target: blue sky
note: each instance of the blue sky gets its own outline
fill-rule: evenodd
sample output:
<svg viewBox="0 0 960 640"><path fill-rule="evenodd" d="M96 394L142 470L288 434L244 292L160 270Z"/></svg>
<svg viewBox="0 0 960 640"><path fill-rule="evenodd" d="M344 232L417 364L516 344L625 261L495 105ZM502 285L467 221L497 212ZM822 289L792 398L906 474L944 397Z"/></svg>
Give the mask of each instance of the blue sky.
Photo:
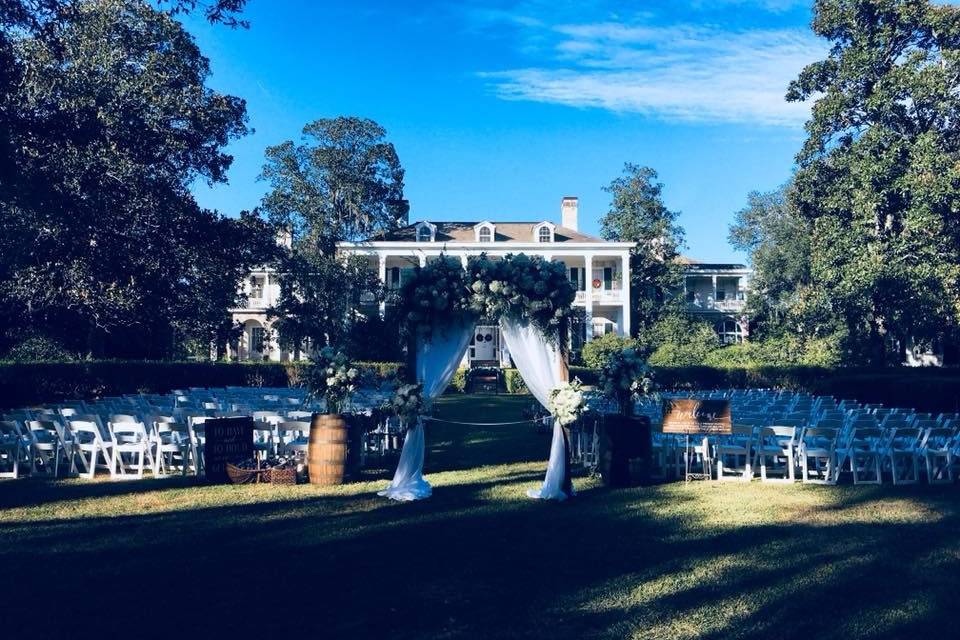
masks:
<svg viewBox="0 0 960 640"><path fill-rule="evenodd" d="M610 200L601 188L621 173L624 161L651 166L659 172L667 206L681 212L690 256L708 261L743 260L726 243L727 227L751 190L771 190L789 178L810 106L785 103L786 85L805 64L824 56L827 45L809 32L810 2L795 0L651 0L636 3L544 0L452 2L308 2L248 0L249 30L230 30L190 18L185 22L212 63L212 87L246 98L253 134L231 144L235 160L226 185L194 187L200 203L231 215L256 206L266 187L257 180L266 146L299 137L302 125L317 118L350 115L370 117L385 127L406 171L406 192L413 220L558 219L561 196L579 195L581 229L593 233Z"/></svg>

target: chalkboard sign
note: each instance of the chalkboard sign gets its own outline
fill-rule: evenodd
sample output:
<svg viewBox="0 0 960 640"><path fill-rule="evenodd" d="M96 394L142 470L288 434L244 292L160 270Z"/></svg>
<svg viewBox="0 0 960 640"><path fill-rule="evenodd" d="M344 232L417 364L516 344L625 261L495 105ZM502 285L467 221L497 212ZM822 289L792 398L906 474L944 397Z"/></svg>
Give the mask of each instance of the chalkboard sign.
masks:
<svg viewBox="0 0 960 640"><path fill-rule="evenodd" d="M663 433L696 434L731 434L731 416L729 400L668 399L663 404Z"/></svg>
<svg viewBox="0 0 960 640"><path fill-rule="evenodd" d="M204 422L205 437L204 452L204 466L207 483L227 483L226 464L230 462L237 462L253 457L253 421L251 417L235 417L233 418L209 419Z"/></svg>

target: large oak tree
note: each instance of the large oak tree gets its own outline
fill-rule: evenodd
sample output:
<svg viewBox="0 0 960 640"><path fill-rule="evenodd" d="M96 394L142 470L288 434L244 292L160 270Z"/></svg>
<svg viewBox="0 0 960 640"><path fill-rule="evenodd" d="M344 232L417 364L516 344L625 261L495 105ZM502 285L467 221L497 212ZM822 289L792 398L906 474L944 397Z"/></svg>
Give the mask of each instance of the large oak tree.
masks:
<svg viewBox="0 0 960 640"><path fill-rule="evenodd" d="M807 66L789 88L788 100L815 100L807 128L808 138L798 158L799 166L792 198L800 214L810 222L810 284L845 329L851 361L882 363L902 361L903 348L911 340L936 340L956 332L960 311L960 9L923 0L817 0L813 30L833 43L827 58Z"/></svg>
<svg viewBox="0 0 960 640"><path fill-rule="evenodd" d="M198 207L188 189L193 181L223 182L232 159L223 149L228 141L247 132L244 100L215 92L205 85L211 69L190 35L168 13L192 9L193 1L160 2L165 11L138 0L8 1L0 5L0 53L6 63L0 83L0 123L4 128L0 158L0 292L7 327L48 335L94 355L169 356L183 339L224 339L226 310L236 301L236 282L251 265L269 257L273 241L267 226L253 218L229 219ZM236 23L240 0L207 5L210 20Z"/></svg>

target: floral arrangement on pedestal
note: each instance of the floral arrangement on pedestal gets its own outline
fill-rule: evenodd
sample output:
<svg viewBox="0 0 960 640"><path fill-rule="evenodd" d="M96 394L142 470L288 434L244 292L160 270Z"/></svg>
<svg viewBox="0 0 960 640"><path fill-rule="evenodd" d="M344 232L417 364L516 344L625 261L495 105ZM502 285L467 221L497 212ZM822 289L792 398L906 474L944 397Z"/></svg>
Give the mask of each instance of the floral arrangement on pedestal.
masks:
<svg viewBox="0 0 960 640"><path fill-rule="evenodd" d="M324 347L312 358L311 365L306 369L304 382L310 391L310 395L315 398L323 398L326 405L326 412L330 414L338 414L342 412L353 395L361 384L363 375L360 370L352 364L345 354L337 351L330 347Z"/></svg>
<svg viewBox="0 0 960 640"><path fill-rule="evenodd" d="M563 383L551 391L548 401L548 408L551 414L560 426L566 426L575 422L582 414L586 407L586 403L579 379L575 380L569 383Z"/></svg>
<svg viewBox="0 0 960 640"><path fill-rule="evenodd" d="M556 338L561 324L573 314L572 306L576 293L563 264L546 261L538 256L531 257L523 254L509 254L495 261L482 254L468 259L467 274L472 292L470 307L478 317L498 318L504 315L520 320L528 321L546 336Z"/></svg>
<svg viewBox="0 0 960 640"><path fill-rule="evenodd" d="M399 386L390 401L387 408L399 417L406 427L409 428L415 424L419 416L425 412L426 408L426 404L423 395L423 387L419 384L408 384Z"/></svg>
<svg viewBox="0 0 960 640"><path fill-rule="evenodd" d="M620 415L629 416L633 414L633 400L636 395L648 395L654 391L655 385L651 369L633 348L627 348L611 354L606 363L600 370L599 379L599 387L603 394L617 403Z"/></svg>
<svg viewBox="0 0 960 640"><path fill-rule="evenodd" d="M439 259L430 262L425 266L416 268L412 278L403 284L398 302L398 310L402 323L402 329L406 335L415 335L427 339L437 330L472 317L471 304L471 292L466 274L459 260L441 255Z"/></svg>

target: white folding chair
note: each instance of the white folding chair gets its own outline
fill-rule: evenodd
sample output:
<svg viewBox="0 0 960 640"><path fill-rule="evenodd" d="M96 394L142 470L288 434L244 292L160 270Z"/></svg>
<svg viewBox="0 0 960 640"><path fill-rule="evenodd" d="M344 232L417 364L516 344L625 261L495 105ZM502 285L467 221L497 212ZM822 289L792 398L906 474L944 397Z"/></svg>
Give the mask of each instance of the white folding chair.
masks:
<svg viewBox="0 0 960 640"><path fill-rule="evenodd" d="M114 452L113 441L104 441L98 424L92 421L72 420L68 423L73 436L74 449L75 453L71 466L71 473L81 474L77 464L78 459L85 478L91 479L95 477L97 466L101 466L109 470L113 478L115 465L113 458ZM103 463L99 464L102 456Z"/></svg>
<svg viewBox="0 0 960 640"><path fill-rule="evenodd" d="M751 481L754 475L753 464L753 448L755 428L751 425L732 425L731 434L719 437L715 450L717 469L717 479L721 481L734 479L744 481ZM726 471L732 471L733 475L728 475Z"/></svg>
<svg viewBox="0 0 960 640"><path fill-rule="evenodd" d="M29 420L26 427L31 440L32 450L34 454L31 458L31 473L36 474L42 474L54 477L59 475L60 462L69 456L67 449L61 438L58 426L55 422L47 420Z"/></svg>
<svg viewBox="0 0 960 640"><path fill-rule="evenodd" d="M771 426L761 428L757 440L755 459L755 466L759 465L761 482L794 482L796 462L795 456L797 427L790 426Z"/></svg>
<svg viewBox="0 0 960 640"><path fill-rule="evenodd" d="M835 484L837 460L836 443L838 431L836 429L815 427L816 428L805 428L802 432L798 448L801 470L801 478L804 483L825 484Z"/></svg>
<svg viewBox="0 0 960 640"><path fill-rule="evenodd" d="M840 449L841 460L840 464L841 468L845 462L849 462L854 484L882 484L882 446L883 431L875 427L853 427L849 439Z"/></svg>
<svg viewBox="0 0 960 640"><path fill-rule="evenodd" d="M254 451L261 457L269 457L277 454L278 444L275 440L275 427L269 423L265 422L255 421L253 431L253 443Z"/></svg>
<svg viewBox="0 0 960 640"><path fill-rule="evenodd" d="M114 476L123 477L135 466L137 478L142 478L145 468L153 468L154 462L151 439L143 422L119 421L111 420L108 425L112 436L114 451L113 462ZM134 460L127 461L125 457L130 457Z"/></svg>
<svg viewBox="0 0 960 640"><path fill-rule="evenodd" d="M205 446L205 417L195 416L189 418L187 424L189 432L190 446L191 464L194 474L198 476L205 475L205 466L204 462Z"/></svg>
<svg viewBox="0 0 960 640"><path fill-rule="evenodd" d="M928 484L949 484L953 482L953 453L951 448L955 435L954 429L947 427L935 427L927 430L918 449L918 453L924 461Z"/></svg>
<svg viewBox="0 0 960 640"><path fill-rule="evenodd" d="M178 468L182 475L186 475L191 451L191 442L189 429L186 425L165 421L154 422L154 431L155 451L153 469L154 476L165 475L171 471Z"/></svg>
<svg viewBox="0 0 960 640"><path fill-rule="evenodd" d="M277 455L282 456L289 456L300 455L306 457L308 450L311 423L303 421L287 421L277 424Z"/></svg>
<svg viewBox="0 0 960 640"><path fill-rule="evenodd" d="M883 452L884 459L891 469L893 485L906 484L915 484L919 482L919 459L918 448L923 437L924 430L916 427L901 427L892 430Z"/></svg>
<svg viewBox="0 0 960 640"><path fill-rule="evenodd" d="M17 422L5 420L0 422L0 471L0 478L19 478L20 464L29 464L31 448L29 442L24 437Z"/></svg>

